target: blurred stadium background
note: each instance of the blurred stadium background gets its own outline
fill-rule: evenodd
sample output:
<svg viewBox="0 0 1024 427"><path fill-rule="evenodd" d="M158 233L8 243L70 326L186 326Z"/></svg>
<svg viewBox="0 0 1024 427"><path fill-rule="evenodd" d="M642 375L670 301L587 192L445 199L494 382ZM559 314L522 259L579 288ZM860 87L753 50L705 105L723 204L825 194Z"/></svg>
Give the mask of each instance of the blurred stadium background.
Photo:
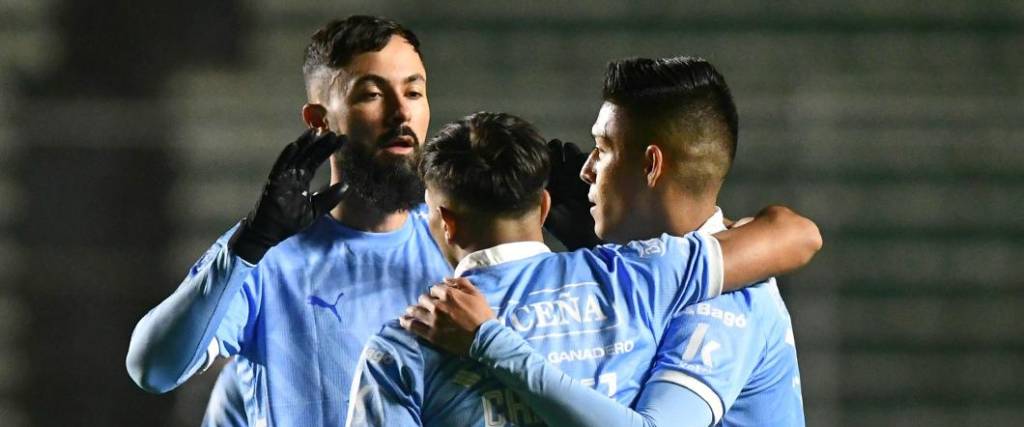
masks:
<svg viewBox="0 0 1024 427"><path fill-rule="evenodd" d="M809 269L782 280L797 330L808 426L1024 425L1023 267L1024 229L1024 1L803 1L639 2L597 1L461 2L244 1L6 0L0 3L0 426L196 426L214 374L205 374L167 396L149 396L135 387L125 372L124 359L130 332L143 313L171 292L190 265L213 239L251 208L273 156L302 130L298 109L304 101L300 68L307 37L329 19L355 13L386 14L419 33L429 71L432 128L476 110L510 111L536 123L546 135L589 144L605 62L619 57L701 55L715 63L728 79L740 110L740 150L721 202L729 216L745 216L766 203L787 203L818 221L827 242Z"/></svg>

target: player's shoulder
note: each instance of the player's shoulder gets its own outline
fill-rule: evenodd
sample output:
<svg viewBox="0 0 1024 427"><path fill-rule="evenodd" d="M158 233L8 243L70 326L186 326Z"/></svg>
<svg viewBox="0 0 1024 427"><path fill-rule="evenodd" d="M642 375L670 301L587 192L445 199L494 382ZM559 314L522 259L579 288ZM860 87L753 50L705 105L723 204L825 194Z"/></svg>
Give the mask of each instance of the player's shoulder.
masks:
<svg viewBox="0 0 1024 427"><path fill-rule="evenodd" d="M606 255L619 256L633 258L654 258L661 257L674 252L699 250L707 243L707 239L714 238L702 232L693 232L680 236L663 233L659 236L647 239L642 239L630 241L623 244L608 244L599 246L595 249Z"/></svg>
<svg viewBox="0 0 1024 427"><path fill-rule="evenodd" d="M383 324L377 334L373 336L375 342L384 343L391 347L409 352L420 352L419 342L415 335L401 327L398 320L393 319L388 321Z"/></svg>
<svg viewBox="0 0 1024 427"><path fill-rule="evenodd" d="M363 357L366 363L373 365L420 365L422 360L422 349L419 340L412 334L401 327L395 319L384 324L377 334L371 335L364 346Z"/></svg>
<svg viewBox="0 0 1024 427"><path fill-rule="evenodd" d="M711 299L687 306L679 313L674 322L696 322L725 327L743 329L751 328L762 331L757 336L764 336L771 330L776 328L780 322L788 321L788 314L782 301L774 277L735 291L725 293Z"/></svg>
<svg viewBox="0 0 1024 427"><path fill-rule="evenodd" d="M268 250L265 259L269 257L273 258L282 257L290 259L307 255L316 251L330 250L338 234L334 229L336 225L336 221L328 215L324 215L308 227L291 236Z"/></svg>

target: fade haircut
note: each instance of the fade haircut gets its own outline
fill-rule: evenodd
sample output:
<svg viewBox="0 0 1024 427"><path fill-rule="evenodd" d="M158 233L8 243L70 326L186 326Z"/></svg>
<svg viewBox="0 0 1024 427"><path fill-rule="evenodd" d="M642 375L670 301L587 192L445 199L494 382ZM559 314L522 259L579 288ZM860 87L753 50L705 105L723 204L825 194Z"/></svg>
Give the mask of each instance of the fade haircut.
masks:
<svg viewBox="0 0 1024 427"><path fill-rule="evenodd" d="M551 165L546 142L531 124L511 114L479 112L447 125L425 144L420 171L426 183L439 189L454 202L473 210L504 218L518 217L539 206Z"/></svg>
<svg viewBox="0 0 1024 427"><path fill-rule="evenodd" d="M303 70L307 94L312 94L313 83L324 76L325 72L339 69L349 64L355 56L368 52L376 52L382 50L393 36L400 36L406 40L422 58L417 37L413 32L395 21L386 18L362 15L354 15L342 20L333 20L314 33L306 49Z"/></svg>
<svg viewBox="0 0 1024 427"><path fill-rule="evenodd" d="M723 76L706 60L696 57L675 57L657 59L633 58L610 62L606 73L602 98L624 109L634 127L627 140L637 141L635 148L645 147L655 142L678 160L678 166L669 174L683 187L695 193L700 193L719 186L724 179L735 157L738 138L738 116L732 96Z"/></svg>

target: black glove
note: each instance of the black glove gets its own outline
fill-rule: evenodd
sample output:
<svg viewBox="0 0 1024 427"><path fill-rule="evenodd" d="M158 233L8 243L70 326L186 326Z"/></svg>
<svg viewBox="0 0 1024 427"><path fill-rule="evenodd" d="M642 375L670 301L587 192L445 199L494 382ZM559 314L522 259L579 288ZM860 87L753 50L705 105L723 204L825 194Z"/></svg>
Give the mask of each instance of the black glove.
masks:
<svg viewBox="0 0 1024 427"><path fill-rule="evenodd" d="M253 264L258 263L270 248L304 229L339 203L344 195L345 185L338 183L310 196L309 186L317 168L347 140L345 136L327 132L318 135L311 128L292 143L286 146L277 159L255 207L243 221L229 242L230 249L241 258Z"/></svg>
<svg viewBox="0 0 1024 427"><path fill-rule="evenodd" d="M589 186L578 176L588 157L588 153L583 153L577 145L554 139L548 143L551 165L547 188L552 200L550 211L544 226L570 250L595 246L603 243L594 232L594 221L589 211L591 205L587 197Z"/></svg>

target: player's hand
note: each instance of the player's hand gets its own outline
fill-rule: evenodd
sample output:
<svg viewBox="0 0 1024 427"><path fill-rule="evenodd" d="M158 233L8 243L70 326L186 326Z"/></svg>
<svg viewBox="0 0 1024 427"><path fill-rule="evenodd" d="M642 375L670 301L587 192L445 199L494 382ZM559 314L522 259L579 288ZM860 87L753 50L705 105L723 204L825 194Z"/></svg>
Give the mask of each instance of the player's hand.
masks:
<svg viewBox="0 0 1024 427"><path fill-rule="evenodd" d="M594 234L594 220L589 211L591 205L588 199L588 184L580 179L580 172L587 159L588 155L580 150L578 146L572 143L553 139L548 144L551 163L551 169L548 180L547 189L551 197L551 208L544 226L570 250L595 246L603 242Z"/></svg>
<svg viewBox="0 0 1024 427"><path fill-rule="evenodd" d="M496 317L482 293L465 278L447 279L444 283L433 286L429 294L421 296L418 302L407 309L406 314L399 319L401 326L447 352L462 356L467 355L480 325Z"/></svg>
<svg viewBox="0 0 1024 427"><path fill-rule="evenodd" d="M346 137L329 131L318 133L310 128L294 142L286 146L274 164L256 206L247 216L231 239L230 246L233 252L250 263L258 263L270 248L306 228L341 201L346 187L339 183L312 194L308 191L310 183L320 165L344 144Z"/></svg>

